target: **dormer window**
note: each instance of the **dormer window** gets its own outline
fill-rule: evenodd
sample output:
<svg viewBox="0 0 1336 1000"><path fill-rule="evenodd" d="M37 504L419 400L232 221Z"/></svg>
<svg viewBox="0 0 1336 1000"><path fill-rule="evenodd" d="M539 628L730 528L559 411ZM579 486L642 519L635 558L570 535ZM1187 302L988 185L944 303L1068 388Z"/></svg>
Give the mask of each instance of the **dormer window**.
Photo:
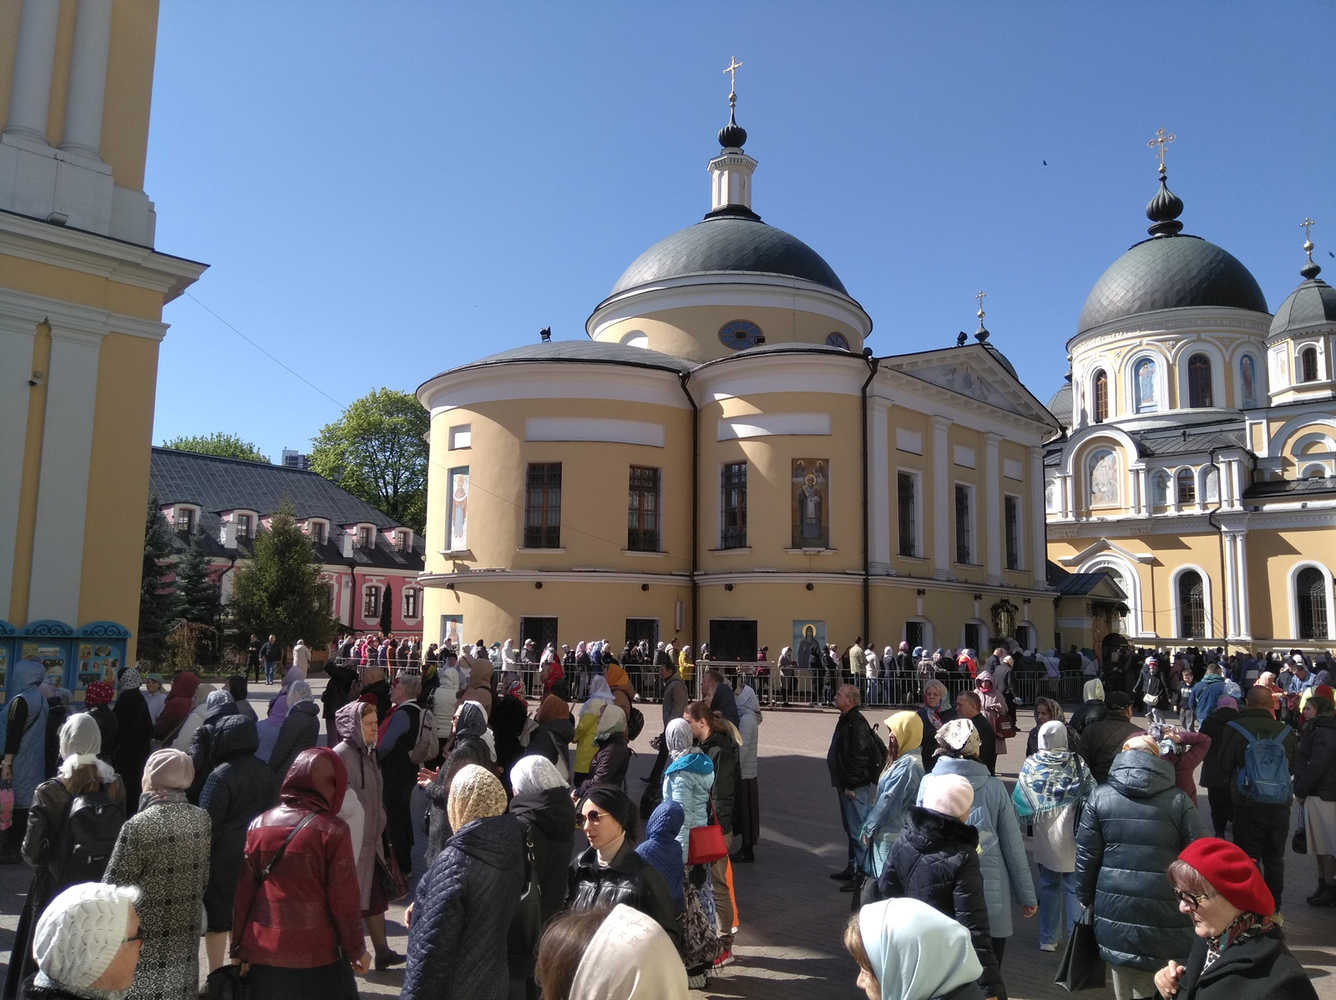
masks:
<svg viewBox="0 0 1336 1000"><path fill-rule="evenodd" d="M402 554L409 552L411 549L411 532L403 529L394 531L394 547L396 552Z"/></svg>
<svg viewBox="0 0 1336 1000"><path fill-rule="evenodd" d="M254 526L255 520L253 515L249 514L237 514L234 518L236 522L236 534L238 538L252 538L254 533Z"/></svg>
<svg viewBox="0 0 1336 1000"><path fill-rule="evenodd" d="M356 544L359 549L367 549L372 547L373 529L371 525L360 525L357 527L356 540Z"/></svg>
<svg viewBox="0 0 1336 1000"><path fill-rule="evenodd" d="M198 511L192 507L178 506L175 511L174 522L175 530L181 535L189 536L193 534L197 525Z"/></svg>

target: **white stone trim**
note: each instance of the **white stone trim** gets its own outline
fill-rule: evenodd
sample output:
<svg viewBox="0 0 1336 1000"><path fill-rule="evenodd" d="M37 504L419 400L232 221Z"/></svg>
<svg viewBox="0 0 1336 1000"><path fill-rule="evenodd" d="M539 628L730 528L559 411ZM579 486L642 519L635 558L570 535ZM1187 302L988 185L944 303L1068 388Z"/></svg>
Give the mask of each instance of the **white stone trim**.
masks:
<svg viewBox="0 0 1336 1000"><path fill-rule="evenodd" d="M1297 576L1304 568L1316 568L1323 574L1326 600L1327 636L1322 638L1329 640L1336 637L1336 606L1333 594L1333 577L1329 567L1315 560L1308 559L1297 562L1290 568L1287 579L1287 590L1290 614L1290 638L1297 641L1299 637L1299 621L1297 593Z"/></svg>
<svg viewBox="0 0 1336 1000"><path fill-rule="evenodd" d="M525 442L600 442L630 444L661 448L665 447L665 426L660 423L604 418L566 417L530 417L525 420Z"/></svg>
<svg viewBox="0 0 1336 1000"><path fill-rule="evenodd" d="M1204 639L1216 638L1213 599L1213 581L1211 575L1201 566L1194 564L1186 564L1176 568L1171 574L1169 583L1170 591L1171 636L1180 639L1195 638L1180 635L1182 620L1182 612L1179 595L1179 579L1185 573L1190 571L1198 573L1203 582L1204 620L1205 634Z"/></svg>
<svg viewBox="0 0 1336 1000"><path fill-rule="evenodd" d="M101 337L111 333L116 333L161 341L169 328L168 324L10 289L0 287L0 321L38 324L47 321L54 328L76 329L86 334ZM3 243L0 239L0 253L4 253Z"/></svg>
<svg viewBox="0 0 1336 1000"><path fill-rule="evenodd" d="M772 436L829 436L831 432L831 415L827 413L767 413L719 419L717 430L717 441L740 440Z"/></svg>
<svg viewBox="0 0 1336 1000"><path fill-rule="evenodd" d="M891 519L892 492L890 469L889 417L891 401L873 397L868 400L869 500L869 565L889 573L891 569L892 536Z"/></svg>
<svg viewBox="0 0 1336 1000"><path fill-rule="evenodd" d="M1225 383L1224 370L1226 365L1223 352L1214 344L1204 340L1188 340L1178 345L1171 354L1171 362L1174 366L1178 390L1178 410L1205 410L1226 408ZM1195 354L1203 354L1210 362L1212 399L1209 407L1195 407L1190 406L1189 379L1189 362Z"/></svg>
<svg viewBox="0 0 1336 1000"><path fill-rule="evenodd" d="M18 134L32 141L46 143L50 94L59 21L59 3L52 0L23 0L16 46L6 135Z"/></svg>

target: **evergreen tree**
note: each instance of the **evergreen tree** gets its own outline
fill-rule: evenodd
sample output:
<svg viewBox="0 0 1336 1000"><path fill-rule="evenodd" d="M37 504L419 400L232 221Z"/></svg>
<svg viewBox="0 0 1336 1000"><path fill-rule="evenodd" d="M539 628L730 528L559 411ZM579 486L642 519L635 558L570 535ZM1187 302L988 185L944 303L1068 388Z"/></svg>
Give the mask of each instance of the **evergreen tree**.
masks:
<svg viewBox="0 0 1336 1000"><path fill-rule="evenodd" d="M383 592L379 620L379 626L382 634L387 634L392 630L393 618L392 612L393 604L393 595L391 585L387 582Z"/></svg>
<svg viewBox="0 0 1336 1000"><path fill-rule="evenodd" d="M170 563L173 553L170 528L161 510L159 498L155 494L149 498L147 506L140 607L137 632L137 657L152 663L162 663L167 655L167 636L177 617L177 595L166 579L172 570Z"/></svg>
<svg viewBox="0 0 1336 1000"><path fill-rule="evenodd" d="M189 548L178 564L176 574L176 592L179 603L178 612L180 619L211 627L216 627L220 612L220 587L210 574L211 564L203 532L197 528L190 541Z"/></svg>
<svg viewBox="0 0 1336 1000"><path fill-rule="evenodd" d="M319 571L310 537L296 525L292 502L285 497L267 529L262 527L255 535L252 558L237 568L234 593L230 607L235 638L243 642L251 634L261 635L274 634L281 646L288 647L301 637L313 648L325 645L335 637L339 623L326 612L328 587L319 582Z"/></svg>

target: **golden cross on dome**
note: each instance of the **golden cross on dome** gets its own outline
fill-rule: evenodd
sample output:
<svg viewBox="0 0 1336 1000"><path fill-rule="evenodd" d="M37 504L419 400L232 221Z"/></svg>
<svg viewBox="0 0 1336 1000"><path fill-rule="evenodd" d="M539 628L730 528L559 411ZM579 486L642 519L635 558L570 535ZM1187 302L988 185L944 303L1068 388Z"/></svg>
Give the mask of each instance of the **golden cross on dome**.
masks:
<svg viewBox="0 0 1336 1000"><path fill-rule="evenodd" d="M1164 128L1157 129L1156 137L1146 143L1147 147L1154 147L1158 146L1159 166L1159 170L1162 175L1165 171L1165 146L1176 139L1176 135L1172 134L1167 134Z"/></svg>
<svg viewBox="0 0 1336 1000"><path fill-rule="evenodd" d="M723 72L730 74L730 104L736 102L736 70L743 67L744 63L737 61L735 56L730 56L730 66L725 68Z"/></svg>
<svg viewBox="0 0 1336 1000"><path fill-rule="evenodd" d="M977 315L981 324L985 315L983 308L983 299L987 296L984 291L980 290L975 296L979 303L979 308Z"/></svg>
<svg viewBox="0 0 1336 1000"><path fill-rule="evenodd" d="M1307 253L1310 264L1312 260L1312 251L1314 247L1311 241L1311 227L1317 223L1308 216L1300 224L1301 228L1304 228L1306 238L1304 248Z"/></svg>

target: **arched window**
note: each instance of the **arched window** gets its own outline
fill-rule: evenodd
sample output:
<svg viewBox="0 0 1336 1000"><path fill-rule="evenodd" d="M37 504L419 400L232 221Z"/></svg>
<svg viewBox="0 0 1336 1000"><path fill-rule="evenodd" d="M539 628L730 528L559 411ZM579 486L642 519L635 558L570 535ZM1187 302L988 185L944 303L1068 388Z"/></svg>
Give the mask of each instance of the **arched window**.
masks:
<svg viewBox="0 0 1336 1000"><path fill-rule="evenodd" d="M1089 475L1089 498L1090 506L1117 506L1120 501L1120 474L1117 456L1112 450L1101 449L1092 453L1088 461Z"/></svg>
<svg viewBox="0 0 1336 1000"><path fill-rule="evenodd" d="M1108 417L1108 379L1105 370L1099 368L1094 375L1092 386L1093 419L1097 423L1105 421Z"/></svg>
<svg viewBox="0 0 1336 1000"><path fill-rule="evenodd" d="M1195 571L1188 571L1181 574L1178 580L1178 588L1180 623L1180 636L1202 638L1206 637L1205 618L1204 585L1201 575Z"/></svg>
<svg viewBox="0 0 1336 1000"><path fill-rule="evenodd" d="M1153 501L1154 505L1163 507L1169 505L1170 474L1166 471L1162 470L1155 473L1152 481Z"/></svg>
<svg viewBox="0 0 1336 1000"><path fill-rule="evenodd" d="M1206 354L1198 353L1191 356L1188 363L1189 406L1193 408L1209 407L1213 406L1211 363Z"/></svg>
<svg viewBox="0 0 1336 1000"><path fill-rule="evenodd" d="M1326 583L1323 573L1315 567L1307 567L1300 571L1295 578L1296 598L1300 639L1329 639L1327 613Z"/></svg>
<svg viewBox="0 0 1336 1000"><path fill-rule="evenodd" d="M1219 501L1219 474L1216 466L1208 466L1204 472L1202 493L1204 502L1215 503Z"/></svg>
<svg viewBox="0 0 1336 1000"><path fill-rule="evenodd" d="M1156 384L1157 374L1155 361L1150 358L1143 358L1135 363L1133 370L1133 392L1136 413L1155 412L1158 408L1157 388Z"/></svg>
<svg viewBox="0 0 1336 1000"><path fill-rule="evenodd" d="M1300 356L1301 377L1300 381L1305 382L1318 381L1318 361L1316 348L1310 346L1302 350Z"/></svg>
<svg viewBox="0 0 1336 1000"><path fill-rule="evenodd" d="M1255 408L1258 404L1256 386L1256 361L1252 355L1246 354L1240 358L1240 377L1242 393L1241 404L1242 408Z"/></svg>
<svg viewBox="0 0 1336 1000"><path fill-rule="evenodd" d="M1193 504L1196 500L1195 478L1192 469L1184 468L1177 473L1176 481L1177 485L1177 504L1182 505Z"/></svg>

